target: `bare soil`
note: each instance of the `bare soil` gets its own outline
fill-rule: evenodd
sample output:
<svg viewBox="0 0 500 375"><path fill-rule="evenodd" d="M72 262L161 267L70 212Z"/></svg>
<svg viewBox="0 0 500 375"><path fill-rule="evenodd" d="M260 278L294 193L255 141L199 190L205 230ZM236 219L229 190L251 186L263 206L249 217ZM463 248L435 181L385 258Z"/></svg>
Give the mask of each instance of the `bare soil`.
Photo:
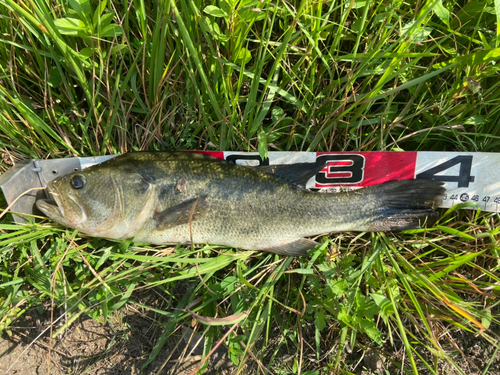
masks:
<svg viewBox="0 0 500 375"><path fill-rule="evenodd" d="M6 334L0 339L0 374L35 375L88 374L95 375L175 374L184 375L193 373L200 364L203 341L196 347L196 343L201 336L190 327L183 327L172 335L154 361L146 368L142 368L161 334L167 319L152 312L129 305L117 312L104 324L85 316L76 321L61 335L51 339L50 323L52 319L49 305L42 309L31 309L10 326L10 336ZM463 373L469 375L500 374L500 359L496 354L496 347L481 337L457 331L450 331L441 333L440 344L456 362ZM406 373L392 363L403 362L407 358L404 347L399 343L388 344L380 348L357 348L345 356L344 360L354 374L364 375L373 374L402 374ZM334 359L326 353L338 345L338 339L324 332L322 350L325 355L318 363L314 349L314 329L309 330L305 326L303 334L304 341L303 370L319 370L321 374L336 374L330 367ZM222 344L211 357L206 375L227 375L236 373L236 368L227 356L227 350ZM283 366L271 373L292 373L293 357L286 353L285 345L274 365ZM452 367L444 360L439 360L435 368L439 374L459 374L458 370ZM257 373L257 363L250 359L244 369L243 374ZM420 355L427 359L431 359L431 353L425 348L417 347ZM425 366L418 364L420 374L432 374ZM61 325L57 323L52 328L54 334ZM154 293L150 292L145 298L154 298ZM274 332L279 338L280 332L277 328ZM263 357L269 361L270 354ZM411 368L406 360L407 368ZM500 331L495 325L494 330Z"/></svg>
<svg viewBox="0 0 500 375"><path fill-rule="evenodd" d="M147 310L140 309L131 304L114 313L104 324L83 315L59 336L51 338L65 321L54 323L51 331L49 323L59 316L61 312L50 313L50 306L40 309L30 309L10 326L10 335L4 333L0 340L0 374L31 375L51 375L74 374L105 375L168 374L190 374L198 368L202 357L203 339L196 347L196 343L201 336L189 327L183 327L169 338L155 360L146 368L142 369L149 356L163 331L162 325L167 322L166 318ZM222 346L212 355L207 374L231 374L232 362L227 359ZM150 291L144 298L150 299L156 296Z"/></svg>

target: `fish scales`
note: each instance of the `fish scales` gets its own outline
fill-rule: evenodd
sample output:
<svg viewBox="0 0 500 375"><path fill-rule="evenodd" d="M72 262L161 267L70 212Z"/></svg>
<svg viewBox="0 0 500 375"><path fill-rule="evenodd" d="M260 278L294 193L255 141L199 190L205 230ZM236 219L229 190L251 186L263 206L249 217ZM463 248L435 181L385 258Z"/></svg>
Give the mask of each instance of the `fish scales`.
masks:
<svg viewBox="0 0 500 375"><path fill-rule="evenodd" d="M412 180L392 182L345 193L324 193L312 192L298 186L282 176L284 169L274 174L269 170L262 171L257 168L240 166L203 155L185 152L143 152L125 154L93 167L54 180L48 185L55 201L43 200L37 202L39 209L55 221L93 236L115 239L132 238L136 241L160 245L165 244L187 243L224 245L249 250L261 250L288 255L303 255L317 244L305 238L328 232L400 230L420 227L427 218L435 219L438 215L435 209L440 203L444 190L440 182Z"/></svg>
<svg viewBox="0 0 500 375"><path fill-rule="evenodd" d="M260 249L282 244L307 236L332 230L332 225L336 226L343 225L339 221L338 210L342 210L342 214L352 216L352 220L357 219L343 202L338 203L337 212L333 213L326 195L302 191L280 181L277 177L250 169L218 162L208 164L204 159L191 159L189 166L183 158L167 162L145 160L144 165L139 166L146 176L159 175L153 182L167 193L159 194L159 211L178 205L184 201L205 195L209 191L207 210L203 217L192 222L193 241L197 243L213 243L238 247L244 249ZM160 243L190 242L191 231L189 223L159 230L156 220L152 217L141 230L136 232L134 238L139 241ZM186 180L186 192L180 192L173 188L180 179ZM168 174L164 172L167 166ZM305 221L304 216L310 219Z"/></svg>

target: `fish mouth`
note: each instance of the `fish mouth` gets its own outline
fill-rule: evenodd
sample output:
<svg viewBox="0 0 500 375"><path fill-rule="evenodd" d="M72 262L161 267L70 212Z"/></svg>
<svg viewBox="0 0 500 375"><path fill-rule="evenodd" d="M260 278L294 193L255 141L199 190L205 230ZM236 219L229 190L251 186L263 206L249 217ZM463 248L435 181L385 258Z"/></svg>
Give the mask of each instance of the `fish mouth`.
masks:
<svg viewBox="0 0 500 375"><path fill-rule="evenodd" d="M36 201L36 205L39 210L50 218L55 219L58 221L57 219L59 219L63 218L63 213L60 207L56 201L57 200L51 199L41 199Z"/></svg>
<svg viewBox="0 0 500 375"><path fill-rule="evenodd" d="M36 201L36 206L40 211L51 219L63 225L75 228L85 221L87 217L85 209L80 203L77 197L73 196L70 192L63 195L60 191L60 183L57 179L48 183L48 191L50 195L50 199L40 199Z"/></svg>
<svg viewBox="0 0 500 375"><path fill-rule="evenodd" d="M43 201L47 204L53 206L59 207L55 200L53 199L42 199L42 201Z"/></svg>
<svg viewBox="0 0 500 375"><path fill-rule="evenodd" d="M40 199L36 201L36 206L40 211L51 219L57 222L62 223L68 223L64 215L64 211L62 203L60 199L60 194L57 189L54 185L54 181L50 181L47 188L50 198L51 199Z"/></svg>

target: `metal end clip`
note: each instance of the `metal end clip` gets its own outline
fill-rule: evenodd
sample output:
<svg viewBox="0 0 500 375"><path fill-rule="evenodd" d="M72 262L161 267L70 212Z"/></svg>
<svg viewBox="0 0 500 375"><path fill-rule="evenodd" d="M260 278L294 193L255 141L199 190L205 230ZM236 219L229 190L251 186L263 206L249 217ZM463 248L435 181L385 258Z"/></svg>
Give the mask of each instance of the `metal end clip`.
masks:
<svg viewBox="0 0 500 375"><path fill-rule="evenodd" d="M42 187L47 187L48 183L58 177L77 171L84 169L92 165L101 163L117 155L108 155L110 156L90 157L81 158L77 157L60 159L36 160L32 159L21 161L0 176L0 188L5 198L7 205L9 205L21 195L31 188ZM36 200L44 198L50 199L49 193L45 190L34 190L19 198L11 208L15 223L28 223L30 220L28 215L41 215L35 205Z"/></svg>

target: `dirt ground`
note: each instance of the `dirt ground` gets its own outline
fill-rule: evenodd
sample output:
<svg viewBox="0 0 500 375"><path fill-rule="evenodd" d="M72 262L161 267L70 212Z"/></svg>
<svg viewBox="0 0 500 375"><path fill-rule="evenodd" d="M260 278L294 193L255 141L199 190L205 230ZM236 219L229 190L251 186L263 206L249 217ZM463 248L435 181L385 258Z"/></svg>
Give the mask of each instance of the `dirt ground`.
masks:
<svg viewBox="0 0 500 375"><path fill-rule="evenodd" d="M76 321L62 335L51 339L50 324L51 320L50 307L29 310L10 326L10 336L4 333L0 340L0 374L35 375L87 374L94 375L177 374L191 374L200 364L203 345L203 339L197 347L196 343L201 336L187 326L176 332L169 338L157 357L145 370L140 369L146 361L163 331L162 324L166 323L167 319L153 312L128 305L110 317L107 323L103 324L83 315ZM222 347L213 354L207 373L227 375L232 373L232 362L223 355L224 351ZM53 334L62 326L62 322L53 326ZM153 293L148 293L142 300L155 298ZM59 316L55 311L54 316Z"/></svg>
<svg viewBox="0 0 500 375"><path fill-rule="evenodd" d="M90 319L86 319L73 325L62 339L49 341L46 337L32 342L31 334L20 336L20 329L11 339L0 338L0 374L33 375L44 374L57 375L61 374L124 375L147 374L189 374L196 369L200 362L201 356L198 351L181 361L174 360L163 362L169 355L172 348L169 344L161 351L157 359L145 370L141 373L141 368L153 347L148 336L147 328L142 330L138 325L127 332L116 332L108 325L103 325ZM215 353L214 360L219 366L212 365L209 373L216 374L229 374L233 372L224 368L231 365L226 358L220 358L220 353ZM31 330L27 326L25 332Z"/></svg>
<svg viewBox="0 0 500 375"><path fill-rule="evenodd" d="M94 375L174 374L185 375L193 373L201 363L202 342L195 348L195 342L201 337L194 332L192 341L187 340L193 332L191 328L186 326L173 334L154 361L145 370L141 369L155 345L163 330L162 324L168 321L151 312L128 306L121 310L104 325L83 315L60 337L50 339L51 313L48 305L46 309L31 309L10 326L11 335L4 334L0 341L0 374L31 375L89 374ZM462 372L468 375L500 374L500 360L496 354L496 347L480 337L455 331L441 333L440 345L455 359ZM346 354L345 361L351 364L350 369L353 373L361 375L376 374L405 374L382 356L402 362L406 356L404 347L387 345L382 348L363 348ZM206 375L228 375L236 373L236 367L227 357L225 348L222 344L212 356ZM320 370L320 374L335 374L334 370L329 370L328 355L319 364L315 359L313 346L304 345L304 368ZM438 374L459 374L458 370L453 368L443 360L439 360L434 367ZM288 354L283 352L279 361L284 364L280 370L271 373L292 374L292 368L286 364ZM327 353L334 345L336 339L325 333L323 353ZM257 364L250 359L242 374L257 374ZM304 339L313 343L314 330L309 334L304 331ZM431 374L429 370L419 365L420 374ZM428 359L430 354L422 348L421 355ZM61 326L55 325L54 332ZM489 364L488 372L484 371Z"/></svg>

